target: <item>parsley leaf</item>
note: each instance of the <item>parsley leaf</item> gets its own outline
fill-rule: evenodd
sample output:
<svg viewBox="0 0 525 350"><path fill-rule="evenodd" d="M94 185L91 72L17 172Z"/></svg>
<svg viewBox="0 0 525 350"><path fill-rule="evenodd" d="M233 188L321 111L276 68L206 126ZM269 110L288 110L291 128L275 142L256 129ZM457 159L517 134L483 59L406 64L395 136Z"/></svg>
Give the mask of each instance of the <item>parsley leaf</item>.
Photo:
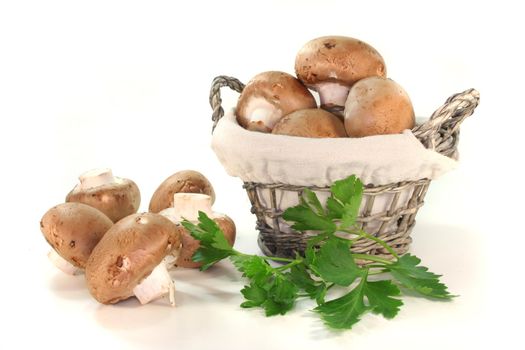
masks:
<svg viewBox="0 0 525 350"><path fill-rule="evenodd" d="M401 300L391 297L400 295L400 289L389 280L382 280L380 281L368 282L365 284L364 291L371 309L375 313L382 314L385 318L390 319L396 316L400 308L404 304Z"/></svg>
<svg viewBox="0 0 525 350"><path fill-rule="evenodd" d="M240 306L244 308L249 308L261 306L267 299L267 291L255 283L251 283L249 286L245 286L241 291L241 292L247 301L243 302Z"/></svg>
<svg viewBox="0 0 525 350"><path fill-rule="evenodd" d="M345 179L336 181L332 184L331 188L331 192L333 196L337 199L343 204L354 202L360 203L363 191L363 185L359 178L353 175Z"/></svg>
<svg viewBox="0 0 525 350"><path fill-rule="evenodd" d="M327 286L325 282L321 281L316 281L312 278L304 264L297 264L299 265L292 266L288 275L288 278L298 287L306 292L311 299L315 299L319 305L320 304L323 303L327 290Z"/></svg>
<svg viewBox="0 0 525 350"><path fill-rule="evenodd" d="M316 307L314 310L319 313L325 324L334 329L350 329L353 325L359 321L361 317L368 309L364 302L364 294L366 282L364 277L357 286L344 296L329 301Z"/></svg>
<svg viewBox="0 0 525 350"><path fill-rule="evenodd" d="M297 206L288 208L284 212L282 216L285 220L294 222L292 228L298 231L305 231L310 230L328 232L335 232L336 226L334 222L328 218L316 214L314 210L309 206L304 203Z"/></svg>
<svg viewBox="0 0 525 350"><path fill-rule="evenodd" d="M427 267L421 266L418 264L422 261L417 257L410 254L405 254L392 264L386 266L392 276L404 287L411 290L428 297L445 299L449 299L453 297L447 290L447 286L442 283L439 280L440 275L437 275L429 271Z"/></svg>
<svg viewBox="0 0 525 350"><path fill-rule="evenodd" d="M201 270L205 270L207 269L217 262L235 253L234 251L216 222L211 219L203 212L199 212L198 225L195 224L187 220L183 220L182 224L184 228L186 228L194 238L200 241L200 248L196 251L192 257L193 261L198 262L202 262Z"/></svg>
<svg viewBox="0 0 525 350"><path fill-rule="evenodd" d="M335 237L323 244L319 250L315 255L315 259L309 267L319 275L324 281L331 282L341 286L348 286L354 282L359 277L364 276L364 270L359 268L356 264L350 250L349 242Z"/></svg>
<svg viewBox="0 0 525 350"><path fill-rule="evenodd" d="M244 255L235 255L230 257L230 259L239 271L243 273L243 277L245 277L253 281L259 285L263 285L266 280L272 275L274 269L270 266L266 260L259 256L253 255Z"/></svg>
<svg viewBox="0 0 525 350"><path fill-rule="evenodd" d="M301 197L301 203L311 208L314 213L320 216L322 216L326 215L325 210L321 204L316 194L311 190L307 188L303 190L303 193Z"/></svg>
<svg viewBox="0 0 525 350"><path fill-rule="evenodd" d="M269 288L267 296L268 296L268 300L263 305L267 316L271 316L279 314L283 315L288 311L293 308L294 303L297 298L298 288L294 283L281 274L279 274L274 276L273 280L267 284Z"/></svg>
<svg viewBox="0 0 525 350"><path fill-rule="evenodd" d="M331 187L331 196L327 201L327 206L330 212L330 217L333 219L341 219L341 227L346 228L351 227L355 222L358 216L360 205L362 200L363 188L362 182L355 176L351 176L343 180L335 181Z"/></svg>

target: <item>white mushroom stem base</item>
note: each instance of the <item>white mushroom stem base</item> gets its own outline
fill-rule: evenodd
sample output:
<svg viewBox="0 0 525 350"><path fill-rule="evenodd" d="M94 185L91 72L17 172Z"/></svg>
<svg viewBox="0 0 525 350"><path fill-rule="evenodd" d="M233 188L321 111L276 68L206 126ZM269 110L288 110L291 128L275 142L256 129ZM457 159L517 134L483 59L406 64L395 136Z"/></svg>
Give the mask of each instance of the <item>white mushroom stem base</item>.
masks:
<svg viewBox="0 0 525 350"><path fill-rule="evenodd" d="M152 271L150 275L134 288L133 292L141 304L146 304L152 301L168 295L170 304L175 307L175 289L174 284L163 261Z"/></svg>
<svg viewBox="0 0 525 350"><path fill-rule="evenodd" d="M101 169L94 169L86 172L79 176L80 184L80 189L87 189L100 186L107 184L115 183L116 182L115 178L112 173L112 170L107 168L103 168Z"/></svg>
<svg viewBox="0 0 525 350"><path fill-rule="evenodd" d="M71 275L76 275L81 273L82 269L79 268L75 266L62 257L53 249L51 249L48 254L48 257L51 262L59 269L65 273Z"/></svg>
<svg viewBox="0 0 525 350"><path fill-rule="evenodd" d="M345 103L349 93L349 87L337 83L329 82L319 83L315 87L319 94L321 106L329 108L337 107L344 108Z"/></svg>
<svg viewBox="0 0 525 350"><path fill-rule="evenodd" d="M169 270L175 267L178 258L180 254L181 249L181 245L180 247L173 249L170 250L170 252L163 260L165 264L167 269Z"/></svg>
<svg viewBox="0 0 525 350"><path fill-rule="evenodd" d="M176 193L173 197L173 207L161 212L161 214L167 217L171 220L176 223L180 222L185 219L196 222L198 219L199 211L202 211L210 217L213 215L212 208L212 201L210 196L205 194L189 193Z"/></svg>

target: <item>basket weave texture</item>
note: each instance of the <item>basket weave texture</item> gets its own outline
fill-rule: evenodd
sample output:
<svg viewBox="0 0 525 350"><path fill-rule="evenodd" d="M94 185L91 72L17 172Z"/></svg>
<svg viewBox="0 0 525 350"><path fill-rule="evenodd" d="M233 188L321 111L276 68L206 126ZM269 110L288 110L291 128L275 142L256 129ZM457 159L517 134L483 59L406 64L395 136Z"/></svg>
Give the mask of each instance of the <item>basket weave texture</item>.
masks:
<svg viewBox="0 0 525 350"><path fill-rule="evenodd" d="M363 199L357 221L358 227L388 243L399 254L404 254L409 248L411 241L410 234L415 224L415 216L424 203L424 198L430 183L429 179L414 180L378 186L367 184L363 193ZM281 208L280 204L284 197L287 203L294 199L297 204L305 187L315 192L323 202L330 192L330 187L300 186L285 184L269 184L245 182L243 186L247 193L252 206L251 211L257 217L256 228L259 232L258 244L264 254L279 257L295 258L296 253L303 254L308 240L316 232L295 232L286 221L282 219L282 214L286 208ZM428 121L413 128L413 133L427 149L433 150L448 157L457 158L457 147L459 140L459 128L462 121L473 113L479 102L479 93L473 88L449 97L443 105L434 112ZM214 129L219 120L224 116L220 91L225 86L241 93L245 85L236 78L225 76L218 76L213 80L210 92L210 104L213 110L212 119ZM352 244L352 252L382 256L386 258L391 257L385 249L375 242L360 238Z"/></svg>

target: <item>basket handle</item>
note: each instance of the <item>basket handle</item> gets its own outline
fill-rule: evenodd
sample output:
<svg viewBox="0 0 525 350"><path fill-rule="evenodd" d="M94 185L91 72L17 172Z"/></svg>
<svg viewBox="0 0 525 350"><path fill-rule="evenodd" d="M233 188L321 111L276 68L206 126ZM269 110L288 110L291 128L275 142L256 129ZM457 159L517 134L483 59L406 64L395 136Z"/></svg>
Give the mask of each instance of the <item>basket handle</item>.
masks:
<svg viewBox="0 0 525 350"><path fill-rule="evenodd" d="M222 102L220 90L222 87L227 86L233 90L241 93L245 85L236 78L222 75L223 76L218 76L213 79L210 91L209 98L209 102L213 110L212 117L213 124L212 133L218 122L224 115L224 110L222 107Z"/></svg>
<svg viewBox="0 0 525 350"><path fill-rule="evenodd" d="M479 102L479 92L474 89L468 89L463 92L450 96L443 105L434 112L428 121L411 129L415 136L424 144L426 148L434 150L439 149L441 144L444 144L450 141L450 138L457 138L460 125L468 116L472 115Z"/></svg>

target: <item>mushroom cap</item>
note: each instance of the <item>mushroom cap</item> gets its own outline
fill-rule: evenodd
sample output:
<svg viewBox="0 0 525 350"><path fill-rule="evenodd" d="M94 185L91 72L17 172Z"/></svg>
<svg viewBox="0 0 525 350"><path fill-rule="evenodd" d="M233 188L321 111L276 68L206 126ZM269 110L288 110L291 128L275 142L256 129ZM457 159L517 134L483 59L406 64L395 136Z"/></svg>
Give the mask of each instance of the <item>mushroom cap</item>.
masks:
<svg viewBox="0 0 525 350"><path fill-rule="evenodd" d="M114 222L116 222L124 217L137 212L140 205L141 198L139 188L132 180L123 178L115 177L115 182L102 185L86 189L79 185L75 186L66 197L66 202L76 202L83 203L98 209L108 216Z"/></svg>
<svg viewBox="0 0 525 350"><path fill-rule="evenodd" d="M193 254L200 248L200 242L191 236L189 232L181 226L182 247L176 262L177 266L188 268L199 268L203 263L193 261L192 258ZM216 216L212 219L216 222L223 232L229 244L233 246L236 238L236 227L234 221L229 217L221 213L220 216Z"/></svg>
<svg viewBox="0 0 525 350"><path fill-rule="evenodd" d="M274 127L272 134L317 138L338 137L345 137L347 136L343 122L336 116L329 112L319 108L313 109L306 109L293 112L282 118Z"/></svg>
<svg viewBox="0 0 525 350"><path fill-rule="evenodd" d="M316 108L316 103L314 98L310 91L297 79L291 75L283 72L275 71L268 71L259 74L252 78L245 87L238 100L236 111L237 120L240 125L249 130L264 132L270 132L275 124L281 117L299 109L312 108Z"/></svg>
<svg viewBox="0 0 525 350"><path fill-rule="evenodd" d="M100 240L113 224L113 223L107 216L97 209L81 203L62 203L50 209L45 213L40 222L40 228L46 240L55 250L59 255L73 265L80 268L85 268L88 259L94 248Z"/></svg>
<svg viewBox="0 0 525 350"><path fill-rule="evenodd" d="M392 80L380 77L370 77L357 82L351 89L345 105L344 113L345 117L344 121L346 130L350 137L360 137L383 134L393 134L400 133L406 129L413 129L415 122L415 117L412 104L408 95L402 87Z"/></svg>
<svg viewBox="0 0 525 350"><path fill-rule="evenodd" d="M326 36L314 39L308 42L301 48L297 54L295 62L295 71L298 78L307 86L316 90L316 84L324 82L334 82L346 86L350 86L359 80L371 76L386 76L386 65L381 55L370 45L362 41L353 38L341 36Z"/></svg>
<svg viewBox="0 0 525 350"><path fill-rule="evenodd" d="M201 173L193 170L184 170L176 173L164 180L154 193L149 204L149 212L157 213L164 209L169 208L173 206L173 195L176 193L199 193L209 195L213 204L215 197L215 193L212 185L208 179Z"/></svg>
<svg viewBox="0 0 525 350"><path fill-rule="evenodd" d="M129 215L115 224L107 232L93 251L87 263L85 272L88 289L95 299L104 304L111 304L133 296L133 288L151 273L156 266L160 264L164 257L174 249L178 248L181 244L180 231L177 226L168 219L159 214L151 213L143 213Z"/></svg>

